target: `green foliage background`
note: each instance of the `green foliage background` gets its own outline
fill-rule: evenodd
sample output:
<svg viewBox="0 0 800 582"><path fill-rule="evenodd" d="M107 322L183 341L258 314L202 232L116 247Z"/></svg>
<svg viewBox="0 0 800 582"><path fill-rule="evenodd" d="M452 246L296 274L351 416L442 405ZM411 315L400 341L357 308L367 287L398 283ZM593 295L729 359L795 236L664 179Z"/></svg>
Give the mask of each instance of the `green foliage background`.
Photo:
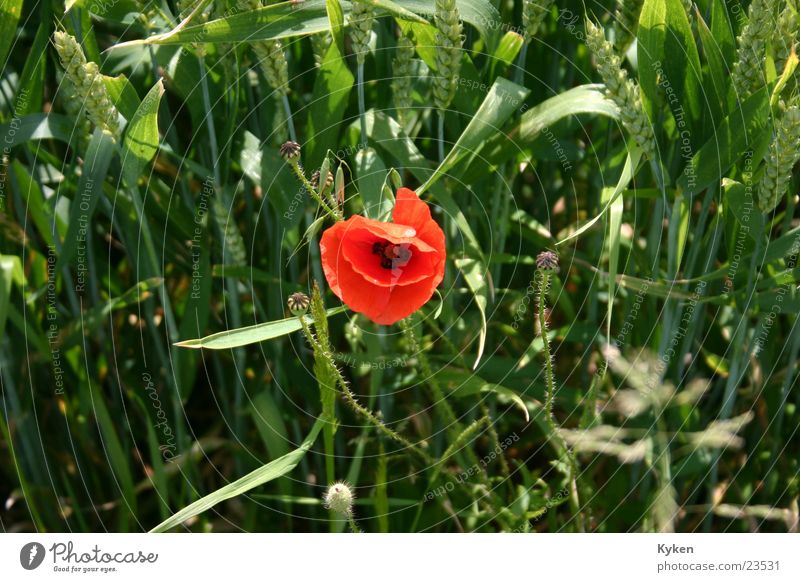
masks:
<svg viewBox="0 0 800 582"><path fill-rule="evenodd" d="M608 2L559 1L542 10L539 30L527 35L522 1L458 0L465 44L455 98L443 114L432 105L431 84L438 74L432 2L376 0L360 106L349 2L308 0L257 9L215 0L180 29L175 3L119 0L3 0L0 16L0 127L2 158L0 233L0 494L3 531L197 531L339 531L347 522L322 507L323 490L334 479L348 480L356 492L355 520L362 531L798 531L798 296L800 231L794 174L774 211L763 213L756 204L781 112L797 100L796 62L788 55L798 27L794 2L764 2L775 9L755 86L744 95L731 83L748 14L746 2L656 0ZM448 265L443 287L406 329L378 326L344 309L324 284L317 241L326 221L277 151L290 138L300 142L305 173L330 167L336 193L343 188L345 215L384 216L400 183L422 193L448 236ZM51 38L58 29L73 35L100 72L125 130L116 140L88 123L79 98L69 92ZM601 25L638 89L658 154L646 156L615 105L584 42L586 17ZM544 363L549 356L536 317L536 255L557 248L561 261L544 301L556 384L552 423L548 414ZM320 344L312 349L285 304L289 293L310 290L316 280L329 313L313 327ZM280 38L288 64L288 82L275 90L253 44ZM350 406L336 370L361 405L423 452L403 447ZM410 35L416 51L410 61L397 64L398 34ZM795 142L782 153L787 174L800 153ZM332 385L339 399L320 398Z"/></svg>

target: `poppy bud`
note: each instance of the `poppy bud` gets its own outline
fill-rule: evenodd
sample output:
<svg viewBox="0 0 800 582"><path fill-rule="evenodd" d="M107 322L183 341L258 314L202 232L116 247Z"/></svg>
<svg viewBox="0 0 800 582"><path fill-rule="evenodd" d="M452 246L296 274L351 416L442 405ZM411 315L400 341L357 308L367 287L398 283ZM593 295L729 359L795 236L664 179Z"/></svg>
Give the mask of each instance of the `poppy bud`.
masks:
<svg viewBox="0 0 800 582"><path fill-rule="evenodd" d="M352 506L354 496L349 486L344 482L336 482L328 487L324 495L324 506L338 514L348 517L352 515Z"/></svg>
<svg viewBox="0 0 800 582"><path fill-rule="evenodd" d="M307 311L310 304L310 300L308 296L301 292L295 292L288 297L287 304L291 313L296 316L303 316Z"/></svg>
<svg viewBox="0 0 800 582"><path fill-rule="evenodd" d="M559 260L557 254L548 250L549 251L544 251L538 254L536 258L536 265L538 270L553 273L558 272L559 268Z"/></svg>
<svg viewBox="0 0 800 582"><path fill-rule="evenodd" d="M288 141L280 146L280 155L285 161L293 163L297 163L298 158L299 159L301 147L297 142L292 141Z"/></svg>

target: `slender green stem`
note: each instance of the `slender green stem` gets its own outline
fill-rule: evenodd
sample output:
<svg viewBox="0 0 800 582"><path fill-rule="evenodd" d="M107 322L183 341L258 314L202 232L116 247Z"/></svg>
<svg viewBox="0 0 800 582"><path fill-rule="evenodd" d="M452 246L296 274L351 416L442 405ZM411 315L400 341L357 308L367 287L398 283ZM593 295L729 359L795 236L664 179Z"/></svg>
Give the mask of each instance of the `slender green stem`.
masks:
<svg viewBox="0 0 800 582"><path fill-rule="evenodd" d="M295 128L290 104L286 93L281 94L281 99L286 117L287 128L290 140L296 142L297 140L297 136Z"/></svg>
<svg viewBox="0 0 800 582"><path fill-rule="evenodd" d="M748 309L755 294L759 262L763 259L762 254L764 238L764 233L758 233L751 261L745 294L744 303L739 311L740 317L730 344L736 348L733 355L728 378L725 387L719 418L723 420L729 419L735 406L736 392L746 372L756 335L754 330L750 343L747 340L746 333ZM709 496L712 497L717 485L718 479L719 462L723 451L719 450L714 453L708 486ZM704 531L710 531L713 518L713 512L709 511L704 520Z"/></svg>
<svg viewBox="0 0 800 582"><path fill-rule="evenodd" d="M445 114L444 110L439 110L438 115L438 150L439 162L443 161L445 156L444 151L444 128Z"/></svg>
<svg viewBox="0 0 800 582"><path fill-rule="evenodd" d="M445 423L452 442L456 443L464 431L455 413L446 398L434 374L426 354L422 348L413 327L413 316L400 321L400 326L409 344L411 350L418 360L423 375L431 391L431 395L437 412ZM479 468L477 476L481 483L486 488L488 495L502 508L499 510L495 509L492 503L488 503L492 513L498 517L502 512L503 504L497 499L497 495L492 493L492 486L485 472L480 469L482 465L473 450L467 447L462 450L469 466ZM508 523L503 520L503 525L508 527Z"/></svg>
<svg viewBox="0 0 800 582"><path fill-rule="evenodd" d="M361 143L365 144L367 140L366 110L365 105L364 82L364 60L359 56L357 67L357 85L358 101L361 136Z"/></svg>
<svg viewBox="0 0 800 582"><path fill-rule="evenodd" d="M529 41L526 40L523 44L517 59L516 68L514 74L514 82L519 85L524 85L524 80L523 76L525 71L525 67L527 58L527 53L529 45Z"/></svg>

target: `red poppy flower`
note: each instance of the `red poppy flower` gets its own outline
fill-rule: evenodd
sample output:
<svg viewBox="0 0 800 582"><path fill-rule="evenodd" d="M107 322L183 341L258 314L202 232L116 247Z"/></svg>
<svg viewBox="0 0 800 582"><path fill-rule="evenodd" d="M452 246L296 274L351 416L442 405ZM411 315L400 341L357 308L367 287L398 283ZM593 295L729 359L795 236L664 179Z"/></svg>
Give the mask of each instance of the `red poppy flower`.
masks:
<svg viewBox="0 0 800 582"><path fill-rule="evenodd" d="M444 233L431 216L429 207L409 188L399 188L392 216L393 222L382 222L356 215L335 224L324 232L320 241L321 259L325 276L333 292L353 310L363 314L376 323L389 325L408 316L428 301L443 278L446 254Z"/></svg>

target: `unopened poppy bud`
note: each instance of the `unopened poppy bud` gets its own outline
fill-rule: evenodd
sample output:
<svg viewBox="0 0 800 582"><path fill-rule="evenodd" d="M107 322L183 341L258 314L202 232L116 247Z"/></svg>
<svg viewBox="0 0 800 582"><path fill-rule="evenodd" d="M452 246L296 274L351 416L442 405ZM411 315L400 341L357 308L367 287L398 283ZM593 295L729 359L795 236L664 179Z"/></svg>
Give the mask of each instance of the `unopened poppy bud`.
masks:
<svg viewBox="0 0 800 582"><path fill-rule="evenodd" d="M288 141L281 145L280 150L280 154L283 159L288 162L297 163L298 158L299 159L301 147L297 142L292 141Z"/></svg>
<svg viewBox="0 0 800 582"><path fill-rule="evenodd" d="M310 300L308 296L301 292L295 292L288 297L287 304L290 311L293 315L298 316L304 315L307 311L310 304Z"/></svg>
<svg viewBox="0 0 800 582"><path fill-rule="evenodd" d="M328 509L343 516L349 517L352 513L353 500L354 496L350 487L344 482L336 482L328 487L324 495L324 506Z"/></svg>
<svg viewBox="0 0 800 582"><path fill-rule="evenodd" d="M553 273L559 271L559 262L558 255L554 252L547 250L538 254L536 258L536 265L538 270Z"/></svg>

